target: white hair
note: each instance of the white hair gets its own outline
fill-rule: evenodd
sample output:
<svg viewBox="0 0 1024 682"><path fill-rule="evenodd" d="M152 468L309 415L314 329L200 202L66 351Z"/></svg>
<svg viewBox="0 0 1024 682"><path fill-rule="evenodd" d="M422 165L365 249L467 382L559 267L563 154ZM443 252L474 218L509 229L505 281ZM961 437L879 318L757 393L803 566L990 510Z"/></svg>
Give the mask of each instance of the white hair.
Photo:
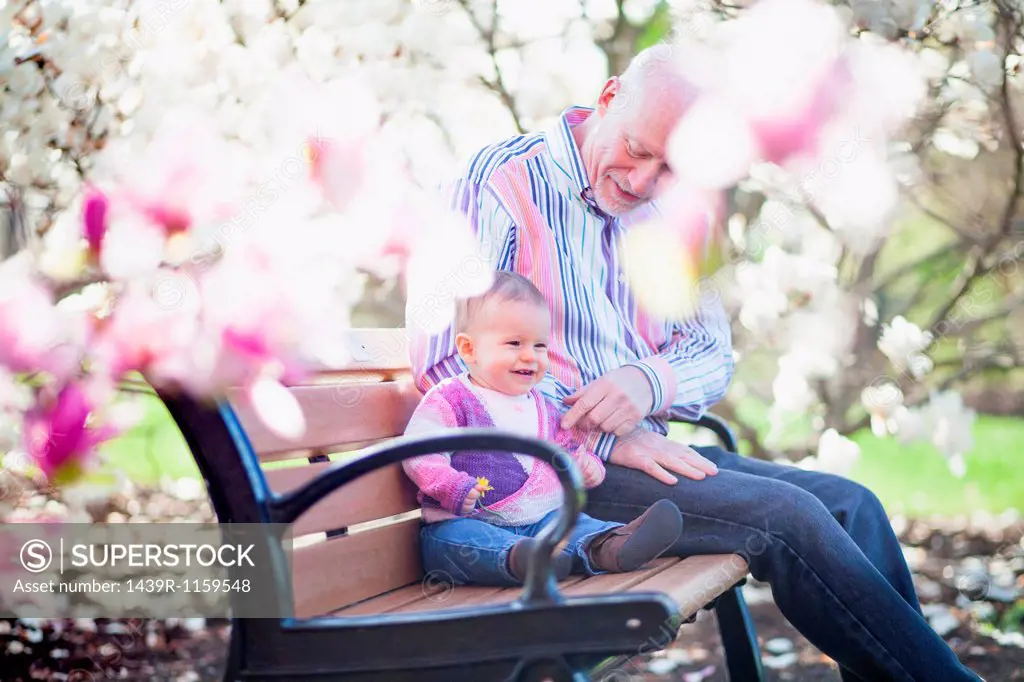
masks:
<svg viewBox="0 0 1024 682"><path fill-rule="evenodd" d="M696 91L695 85L682 68L680 46L662 43L645 48L632 59L627 67L619 77L620 88L625 90L626 96L634 100L641 100L654 90L662 95L687 101L692 99Z"/></svg>

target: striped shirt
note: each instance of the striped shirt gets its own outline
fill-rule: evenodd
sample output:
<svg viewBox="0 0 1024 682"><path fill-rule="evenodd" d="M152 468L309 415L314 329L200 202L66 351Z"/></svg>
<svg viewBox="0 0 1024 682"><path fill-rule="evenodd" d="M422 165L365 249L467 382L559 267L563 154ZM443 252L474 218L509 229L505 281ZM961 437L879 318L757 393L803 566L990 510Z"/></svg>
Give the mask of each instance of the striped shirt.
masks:
<svg viewBox="0 0 1024 682"><path fill-rule="evenodd" d="M514 137L477 151L448 190L452 208L469 216L483 258L500 270L514 271L530 279L547 298L552 317L548 373L539 388L565 411L562 399L611 370L627 365L639 368L651 384L653 399L641 426L667 435L669 414L696 419L726 394L734 369L729 321L718 301L703 301L696 317L677 323L655 318L639 307L621 269L619 245L627 227L650 215L653 207L642 207L621 218L607 215L597 207L571 129L592 114L591 108L575 107L566 110L549 131ZM444 379L467 371L456 351L451 328L437 335L421 332L407 311L413 375L422 392ZM606 460L614 445L615 435L592 432L585 446Z"/></svg>

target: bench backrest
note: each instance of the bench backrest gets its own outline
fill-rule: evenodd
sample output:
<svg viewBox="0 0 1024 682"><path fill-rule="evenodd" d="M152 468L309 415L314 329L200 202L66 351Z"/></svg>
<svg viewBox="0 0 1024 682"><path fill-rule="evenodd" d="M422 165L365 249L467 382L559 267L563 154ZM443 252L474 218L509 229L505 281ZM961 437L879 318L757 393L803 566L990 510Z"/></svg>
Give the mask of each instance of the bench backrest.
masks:
<svg viewBox="0 0 1024 682"><path fill-rule="evenodd" d="M358 601L419 581L422 577L418 537L420 518L414 487L397 464L365 476L339 489L296 520L293 530L297 548L292 556L296 618L306 618L326 614ZM306 482L334 461L358 455L352 451L402 434L421 396L412 383L409 371L408 345L404 329L361 329L352 331L348 339L353 360L345 366L322 371L306 383L290 388L302 407L308 427L298 442L282 439L266 428L240 399L231 401L259 458L271 491L283 493Z"/></svg>

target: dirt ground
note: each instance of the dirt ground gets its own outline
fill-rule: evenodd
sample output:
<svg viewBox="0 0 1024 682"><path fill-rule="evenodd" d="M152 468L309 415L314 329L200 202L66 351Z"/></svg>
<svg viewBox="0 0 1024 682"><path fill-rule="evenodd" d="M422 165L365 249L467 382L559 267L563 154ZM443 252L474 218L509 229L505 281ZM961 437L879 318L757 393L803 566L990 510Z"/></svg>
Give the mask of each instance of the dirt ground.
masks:
<svg viewBox="0 0 1024 682"><path fill-rule="evenodd" d="M894 521L910 564L926 615L965 664L989 682L1024 681L1024 565L1024 523L982 517L972 521L963 519ZM769 587L752 582L744 588L762 650L768 681L794 680L814 682L839 681L838 666L815 648L786 621L771 600ZM645 682L725 682L728 678L723 666L723 653L713 613L701 612L697 622L685 627L674 647L647 660Z"/></svg>
<svg viewBox="0 0 1024 682"><path fill-rule="evenodd" d="M822 654L787 623L773 603L761 603L750 607L762 649L764 659L782 667L766 669L766 680L773 682L781 681L838 682L840 678L837 666L826 656ZM683 681L688 682L727 682L728 678L724 668L722 649L718 638L714 617L708 614L684 632L670 654L653 658L647 664L658 671L658 665L651 662L660 658L679 664L663 674L649 671L642 679L651 682ZM972 632L969 625L964 625L945 638L965 664L989 682L1024 680L1024 648L1002 646L992 638ZM766 642L780 639L789 640L796 658L772 655L763 648Z"/></svg>

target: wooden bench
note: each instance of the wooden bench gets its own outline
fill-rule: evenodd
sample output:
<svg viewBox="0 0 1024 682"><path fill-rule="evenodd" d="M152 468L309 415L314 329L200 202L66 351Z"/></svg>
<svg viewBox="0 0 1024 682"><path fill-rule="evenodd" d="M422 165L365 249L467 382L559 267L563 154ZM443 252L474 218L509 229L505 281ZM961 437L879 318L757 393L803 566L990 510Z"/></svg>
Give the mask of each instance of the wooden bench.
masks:
<svg viewBox="0 0 1024 682"><path fill-rule="evenodd" d="M240 399L209 406L182 396L160 394L195 455L220 523L291 523L296 542L291 575L295 614L291 619L235 619L227 680L281 680L551 680L622 679L597 675L631 658L667 646L702 607L716 609L731 680L762 680L759 650L739 588L748 566L739 555L663 558L636 572L589 577L574 575L555 586L545 551L534 556L525 588L455 587L445 574L424 575L419 554L420 517L414 489L401 470L400 460L419 454L482 447L536 456L555 465L567 493L559 520L543 534L542 546L550 551L571 526L585 499L578 472L563 451L552 445L495 431L463 430L432 438L400 438L420 395L412 385L404 330L353 330L349 342L354 360L344 367L326 369L309 382L290 388L306 414L307 430L300 442L286 441L268 430ZM728 427L712 417L698 423L714 430L729 449L736 446Z"/></svg>

